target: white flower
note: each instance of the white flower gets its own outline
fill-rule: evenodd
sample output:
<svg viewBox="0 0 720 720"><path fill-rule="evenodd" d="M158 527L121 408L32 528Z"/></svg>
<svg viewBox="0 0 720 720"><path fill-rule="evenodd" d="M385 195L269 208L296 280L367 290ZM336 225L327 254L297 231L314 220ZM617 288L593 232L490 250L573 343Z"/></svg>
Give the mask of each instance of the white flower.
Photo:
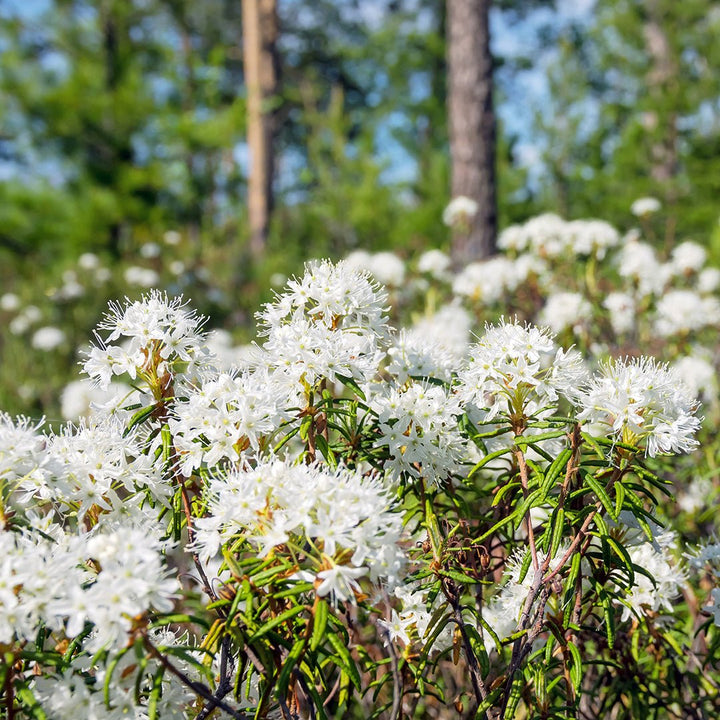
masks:
<svg viewBox="0 0 720 720"><path fill-rule="evenodd" d="M123 398L128 398L133 391L129 385L113 382L105 389L100 388L97 384L87 379L80 379L67 384L61 393L61 415L66 420L75 421L89 417L94 409L102 405L111 404L115 401L119 401Z"/></svg>
<svg viewBox="0 0 720 720"><path fill-rule="evenodd" d="M51 326L47 326L37 329L31 338L31 344L34 348L45 351L49 351L54 349L65 342L65 334L61 329Z"/></svg>
<svg viewBox="0 0 720 720"><path fill-rule="evenodd" d="M318 572L317 579L321 581L316 588L316 592L319 597L323 597L328 595L332 595L340 601L345 601L349 599L354 600L354 593L360 591L360 586L356 579L367 574L368 570L364 567L358 568L342 565L335 565L333 564L331 568Z"/></svg>
<svg viewBox="0 0 720 720"><path fill-rule="evenodd" d="M720 321L720 302L716 297L701 296L690 290L670 290L658 302L656 311L655 328L656 332L663 337L668 337L676 334L700 330L705 327L715 325Z"/></svg>
<svg viewBox="0 0 720 720"><path fill-rule="evenodd" d="M14 293L4 293L0 298L0 307L3 311L10 312L18 310L20 306L20 300L18 296Z"/></svg>
<svg viewBox="0 0 720 720"><path fill-rule="evenodd" d="M100 262L99 258L95 253L87 252L80 255L78 259L78 265L81 269L86 270L94 270L99 268Z"/></svg>
<svg viewBox="0 0 720 720"><path fill-rule="evenodd" d="M558 333L567 328L572 328L575 333L581 330L585 322L591 318L592 309L587 300L580 293L568 292L556 292L548 296L545 306L537 317L540 323L549 327L553 332Z"/></svg>
<svg viewBox="0 0 720 720"><path fill-rule="evenodd" d="M661 205L660 201L652 197L641 197L634 201L631 206L631 213L637 217L644 217L656 213L661 209Z"/></svg>
<svg viewBox="0 0 720 720"><path fill-rule="evenodd" d="M148 259L156 258L160 255L162 251L161 246L154 242L145 242L140 248L139 253L141 257Z"/></svg>
<svg viewBox="0 0 720 720"><path fill-rule="evenodd" d="M651 576L652 580L644 574L636 571L634 576L635 582L622 601L623 609L622 620L628 620L632 613L639 616L647 610L658 612L662 607L670 613L673 609L673 602L681 592L687 578L685 570L673 560L671 552L671 542L675 539L671 536L658 538L657 542L637 542L624 545L633 563L642 568Z"/></svg>
<svg viewBox="0 0 720 720"><path fill-rule="evenodd" d="M697 280L697 291L702 294L709 294L715 292L720 286L720 269L712 267L708 267L700 271Z"/></svg>
<svg viewBox="0 0 720 720"><path fill-rule="evenodd" d="M671 256L671 266L676 274L683 275L700 272L707 258L707 252L703 247L691 241L685 241L673 249Z"/></svg>
<svg viewBox="0 0 720 720"><path fill-rule="evenodd" d="M606 433L631 444L645 443L647 455L689 452L698 444L694 437L701 422L695 415L696 407L695 399L676 374L666 366L657 364L653 359L644 357L637 359L619 359L604 365L598 375L579 391L578 398L581 409L578 419L596 423L605 428Z"/></svg>
<svg viewBox="0 0 720 720"><path fill-rule="evenodd" d="M465 196L458 196L451 200L444 210L442 218L445 225L451 227L461 224L468 224L477 213L478 209L478 203L474 200Z"/></svg>
<svg viewBox="0 0 720 720"><path fill-rule="evenodd" d="M211 477L207 490L210 514L197 521L196 546L201 557L206 560L214 556L221 545L243 537L265 556L291 540L295 546L307 547L309 567L321 566L319 571L312 570L312 578L318 578L324 594L329 593L342 600L350 598L358 578L366 574L373 584L381 580L393 587L397 582L405 557L398 543L402 530L402 516L396 511L388 491L377 477L369 477L342 467L333 471L317 465L295 465L278 460L261 461L254 469L247 467L229 469L225 474ZM302 569L297 579L306 579L310 570ZM322 558L313 552L310 548L322 548Z"/></svg>
<svg viewBox="0 0 720 720"><path fill-rule="evenodd" d="M654 249L648 244L634 240L630 240L621 248L617 258L618 269L621 276L631 279L635 282L640 295L661 294L668 278L669 272L659 263Z"/></svg>
<svg viewBox="0 0 720 720"><path fill-rule="evenodd" d="M430 484L443 484L451 474L458 472L464 443L457 427L457 417L463 412L456 397L445 387L413 383L403 391L390 387L372 397L371 405L378 415L379 438L376 442L376 447L387 447L389 458L388 466L398 480L403 474L416 478L424 477Z"/></svg>
<svg viewBox="0 0 720 720"><path fill-rule="evenodd" d="M419 258L417 268L420 273L427 273L438 279L443 280L447 279L451 263L450 257L445 253L438 249L432 249L423 253Z"/></svg>
<svg viewBox="0 0 720 720"><path fill-rule="evenodd" d="M182 238L181 234L179 232L171 230L167 230L163 235L163 242L170 246L176 246L181 242Z"/></svg>
<svg viewBox="0 0 720 720"><path fill-rule="evenodd" d="M362 250L351 252L344 261L355 270L369 272L379 283L393 287L399 287L403 284L405 277L405 264L398 256L391 252L382 252L370 254Z"/></svg>
<svg viewBox="0 0 720 720"><path fill-rule="evenodd" d="M482 262L467 264L454 279L452 288L455 295L464 296L483 303L490 304L500 301L506 292L515 290L525 278L518 274L518 265L509 258L498 256Z"/></svg>
<svg viewBox="0 0 720 720"><path fill-rule="evenodd" d="M181 297L170 300L165 294L155 290L137 302L126 301L124 307L111 302L110 310L98 327L108 333L104 338L98 335L99 347L93 347L88 354L83 370L104 388L108 386L113 376L127 374L132 380L149 372L172 371L174 364L187 364L186 373L190 373L194 363L207 358L207 352L203 345L200 329L205 319L186 309ZM124 345L113 344L124 337Z"/></svg>
<svg viewBox="0 0 720 720"><path fill-rule="evenodd" d="M476 345L471 346L469 363L457 374L460 381L458 396L484 422L490 421L498 414L509 416L520 412L529 417L551 411L556 405L560 394L570 396L587 375L578 352L558 350L551 334L545 329L503 321L499 326L486 325L486 332Z"/></svg>
<svg viewBox="0 0 720 720"><path fill-rule="evenodd" d="M603 301L603 306L610 312L610 320L613 330L616 335L623 335L633 330L635 326L636 308L635 302L632 296L626 293L620 292L610 292Z"/></svg>
<svg viewBox="0 0 720 720"><path fill-rule="evenodd" d="M703 353L701 349L696 349L692 355L680 358L673 363L673 368L695 398L702 398L706 401L712 401L717 398L718 390L718 382L716 370L712 363L712 353L708 352Z"/></svg>
<svg viewBox="0 0 720 720"><path fill-rule="evenodd" d="M152 269L135 266L129 266L124 273L124 280L130 285L148 288L155 286L159 283L159 275Z"/></svg>

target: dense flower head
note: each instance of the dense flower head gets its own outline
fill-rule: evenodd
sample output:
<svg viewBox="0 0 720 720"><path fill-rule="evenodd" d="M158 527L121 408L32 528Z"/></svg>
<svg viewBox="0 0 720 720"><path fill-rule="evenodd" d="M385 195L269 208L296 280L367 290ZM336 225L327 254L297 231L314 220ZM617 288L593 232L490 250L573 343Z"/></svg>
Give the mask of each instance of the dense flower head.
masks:
<svg viewBox="0 0 720 720"><path fill-rule="evenodd" d="M478 211L478 203L474 200L465 196L457 196L450 201L444 210L442 215L443 223L447 226L452 227L469 223Z"/></svg>
<svg viewBox="0 0 720 720"><path fill-rule="evenodd" d="M555 292L548 297L545 306L537 317L541 323L557 333L569 328L574 330L579 329L591 318L592 310L590 303L579 293L571 292Z"/></svg>
<svg viewBox="0 0 720 720"><path fill-rule="evenodd" d="M603 306L608 310L613 331L617 335L622 335L633 330L636 320L636 306L634 298L629 294L622 292L612 292L607 295L603 301Z"/></svg>
<svg viewBox="0 0 720 720"><path fill-rule="evenodd" d="M632 202L631 209L632 214L638 217L644 217L656 213L661 209L661 205L660 201L653 197L641 197Z"/></svg>
<svg viewBox="0 0 720 720"><path fill-rule="evenodd" d="M425 589L416 581L396 587L393 594L399 602L400 610L393 610L389 621L380 621L392 641L400 640L405 646L417 643L423 646L434 633L438 619L438 611L447 604L442 594L437 594L431 601L427 587ZM444 627L433 639L432 652L442 652L451 646L453 641L453 626L448 622Z"/></svg>
<svg viewBox="0 0 720 720"><path fill-rule="evenodd" d="M658 334L664 337L700 330L705 327L715 325L720 321L720 303L716 297L704 297L690 290L677 289L666 292L658 302L656 312L655 329Z"/></svg>
<svg viewBox="0 0 720 720"><path fill-rule="evenodd" d="M526 278L518 273L518 266L511 259L501 256L492 258L483 262L471 263L464 267L453 281L453 291L455 295L481 301L488 304L495 303L501 300L506 293L515 289Z"/></svg>
<svg viewBox="0 0 720 720"><path fill-rule="evenodd" d="M631 613L638 616L649 610L656 613L662 609L671 612L673 608L673 602L681 592L687 578L687 573L683 566L674 560L671 548L675 540L673 533L665 533L652 542L637 539L625 543L625 547L634 565L646 571L651 577L639 572L635 572L635 581L622 600L623 609L622 620L630 619Z"/></svg>
<svg viewBox="0 0 720 720"><path fill-rule="evenodd" d="M637 293L642 297L649 295L661 295L672 270L661 264L653 247L646 243L636 240L631 240L624 244L617 256L618 273L633 282Z"/></svg>
<svg viewBox="0 0 720 720"><path fill-rule="evenodd" d="M385 448L389 456L388 468L397 480L405 474L415 478L423 477L430 484L441 484L451 475L459 471L464 442L457 427L457 417L463 412L456 396L443 386L425 384L417 382L404 389L390 388L373 396L371 404L378 416L378 426L379 436L375 444L378 448Z"/></svg>
<svg viewBox="0 0 720 720"><path fill-rule="evenodd" d="M259 451L261 440L276 429L285 415L278 402L279 393L268 373L258 370L254 372L232 373L221 373L205 380L174 405L173 414L169 421L178 458L178 468L184 476L188 476L203 464L210 467L223 462L237 462L246 451Z"/></svg>
<svg viewBox="0 0 720 720"><path fill-rule="evenodd" d="M44 463L44 438L39 430L43 422L33 423L30 419L23 417L13 418L0 410L0 481L14 482L32 475L35 479L42 478L43 474L41 469Z"/></svg>
<svg viewBox="0 0 720 720"><path fill-rule="evenodd" d="M80 633L88 621L94 626L88 647L96 650L111 644L122 648L134 617L152 607L168 612L172 607L172 599L179 590L177 581L169 578L162 556L167 546L146 526L142 528L126 524L97 528L90 533L68 534L58 525L45 525L41 534L0 531L0 642L10 642L13 635L28 639L35 636L40 621L71 639Z"/></svg>
<svg viewBox="0 0 720 720"><path fill-rule="evenodd" d="M404 261L394 253L386 251L371 254L363 250L356 250L345 257L345 262L351 267L357 270L366 272L373 276L378 282L386 286L397 288L403 285L406 270Z"/></svg>
<svg viewBox="0 0 720 720"><path fill-rule="evenodd" d="M165 293L154 290L137 302L126 301L125 305L111 304L110 310L98 327L108 334L97 336L100 345L92 348L84 365L85 372L104 388L108 387L114 375L127 375L134 380L138 377L152 382L171 372L176 361L191 364L203 358L204 348L200 331L204 318L187 309L181 297L170 300Z"/></svg>
<svg viewBox="0 0 720 720"><path fill-rule="evenodd" d="M277 326L293 323L299 311L307 317L333 330L338 328L372 332L378 335L384 335L387 321L386 313L387 295L370 277L367 272L355 269L346 261L335 263L325 260L307 263L302 277L289 280L284 291L271 303L267 304L258 316L264 334L271 334Z"/></svg>
<svg viewBox="0 0 720 720"><path fill-rule="evenodd" d="M702 269L707 258L707 251L700 245L691 241L685 241L673 248L671 255L671 265L675 273L681 275L687 275L698 272Z"/></svg>
<svg viewBox="0 0 720 720"><path fill-rule="evenodd" d="M620 359L602 365L600 373L593 377L579 392L578 399L581 411L577 418L595 423L604 428L606 433L624 442L645 444L646 453L652 457L660 453L680 453L690 451L698 444L695 436L701 421L695 415L697 405L693 395L674 371L650 358Z"/></svg>
<svg viewBox="0 0 720 720"><path fill-rule="evenodd" d="M358 587L357 579L367 574L373 583L381 580L392 585L396 584L404 555L398 543L402 530L402 516L396 512L390 493L378 477L362 475L358 472L342 467L333 470L317 465L294 465L286 461L275 459L262 462L253 468L240 467L212 477L208 490L210 515L198 520L196 546L202 558L209 559L217 553L221 545L236 537L245 538L263 557L286 546L306 548L307 561L298 571L300 580L312 575L319 596L331 594L339 600L352 599Z"/></svg>
<svg viewBox="0 0 720 720"><path fill-rule="evenodd" d="M314 385L323 378L336 382L337 376L352 377L361 382L369 382L376 374L384 355L376 335L361 328L333 328L299 313L286 324L280 324L272 328L256 359L256 367L269 369L277 385L286 385L288 401L293 405L292 396L300 390L301 384Z"/></svg>
<svg viewBox="0 0 720 720"><path fill-rule="evenodd" d="M412 377L433 377L448 382L466 355L471 322L468 313L458 305L446 305L435 313L421 318L409 329L401 329L388 351L389 361L387 369L402 384Z"/></svg>
<svg viewBox="0 0 720 720"><path fill-rule="evenodd" d="M469 363L458 374L460 385L458 392L462 401L476 412L485 423L499 415L535 415L545 408L556 404L560 394L570 396L579 383L585 379L586 372L579 353L557 349L552 334L546 329L504 321L497 326L487 325L485 333L477 344L471 346Z"/></svg>
<svg viewBox="0 0 720 720"><path fill-rule="evenodd" d="M529 219L525 224L510 226L499 235L498 248L518 253L529 252L539 257L552 259L567 255L595 255L600 258L604 257L608 249L618 245L620 238L618 231L609 223L599 220L582 220L566 221L554 213L546 213Z"/></svg>
<svg viewBox="0 0 720 720"><path fill-rule="evenodd" d="M148 489L155 498L164 499L171 492L162 478L161 470L143 450L143 440L138 430L127 432L123 423L116 417L100 418L80 422L77 426L69 424L47 437L46 478L42 485L28 481L21 483L19 489L26 492L28 499L33 495L39 500L51 499L64 508L63 512L76 514L80 522L89 511L111 513L130 511L132 503L123 497L125 493Z"/></svg>
<svg viewBox="0 0 720 720"><path fill-rule="evenodd" d="M278 375L277 382L287 384L289 393L296 392L300 384L312 386L324 377L334 382L337 375L352 377L361 382L369 382L376 373L384 355L379 341L387 335L386 293L378 287L366 272L355 269L345 261L335 264L325 261L307 263L304 276L289 281L284 292L258 314L261 334L267 336L256 363Z"/></svg>

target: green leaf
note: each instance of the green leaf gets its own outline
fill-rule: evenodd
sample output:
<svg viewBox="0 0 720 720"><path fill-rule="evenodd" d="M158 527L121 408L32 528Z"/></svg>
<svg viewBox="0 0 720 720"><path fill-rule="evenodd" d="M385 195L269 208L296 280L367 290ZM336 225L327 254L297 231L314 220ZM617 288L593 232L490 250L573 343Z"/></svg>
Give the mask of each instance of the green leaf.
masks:
<svg viewBox="0 0 720 720"><path fill-rule="evenodd" d="M552 536L551 535L550 557L554 558L563 538L564 522L564 510L561 506L555 509L551 518Z"/></svg>
<svg viewBox="0 0 720 720"><path fill-rule="evenodd" d="M131 417L127 427L123 433L123 437L127 437L133 429L133 428L142 423L152 415L156 408L155 404L148 407L143 408L138 411Z"/></svg>
<svg viewBox="0 0 720 720"><path fill-rule="evenodd" d="M284 662L277 681L277 689L278 695L283 697L286 695L292 671L302 655L305 647L305 639L301 637L296 640L291 649Z"/></svg>
<svg viewBox="0 0 720 720"><path fill-rule="evenodd" d="M283 612L260 627L248 640L248 644L255 642L276 627L305 610L304 605L297 605Z"/></svg>
<svg viewBox="0 0 720 720"><path fill-rule="evenodd" d="M568 448L561 451L561 452L546 471L542 486L544 493L547 494L555 483L559 475L564 471L567 464L573 455L573 451Z"/></svg>
<svg viewBox="0 0 720 720"><path fill-rule="evenodd" d="M477 472L493 460L497 458L512 452L512 448L504 448L491 453L482 458L472 469L468 475L468 478L472 478Z"/></svg>
<svg viewBox="0 0 720 720"><path fill-rule="evenodd" d="M359 691L361 690L361 680L360 675L347 647L336 633L329 633L327 636L330 643L342 662L342 666L346 671L355 688Z"/></svg>
<svg viewBox="0 0 720 720"><path fill-rule="evenodd" d="M577 694L579 692L582 679L582 662L579 650L574 643L569 641L567 645L573 660L572 666L570 669L570 676Z"/></svg>
<svg viewBox="0 0 720 720"><path fill-rule="evenodd" d="M366 397L365 395L356 382L353 378L341 375L336 373L336 378L343 384L347 387L351 389L358 397L365 401Z"/></svg>
<svg viewBox="0 0 720 720"><path fill-rule="evenodd" d="M314 616L314 621L310 646L312 651L316 650L324 638L328 620L329 608L328 603L324 600L318 598L315 605Z"/></svg>
<svg viewBox="0 0 720 720"><path fill-rule="evenodd" d="M148 698L148 720L157 720L158 716L158 701L162 692L162 681L165 670L164 666L161 665L153 675L151 691Z"/></svg>
<svg viewBox="0 0 720 720"><path fill-rule="evenodd" d="M525 446L530 445L547 440L565 436L567 435L567 431L565 429L561 429L530 436L519 435L515 437L513 441L516 446Z"/></svg>
<svg viewBox="0 0 720 720"><path fill-rule="evenodd" d="M592 475L588 473L585 476L585 481L600 501L603 507L611 518L616 522L618 521L618 516L615 511L615 507L602 484Z"/></svg>

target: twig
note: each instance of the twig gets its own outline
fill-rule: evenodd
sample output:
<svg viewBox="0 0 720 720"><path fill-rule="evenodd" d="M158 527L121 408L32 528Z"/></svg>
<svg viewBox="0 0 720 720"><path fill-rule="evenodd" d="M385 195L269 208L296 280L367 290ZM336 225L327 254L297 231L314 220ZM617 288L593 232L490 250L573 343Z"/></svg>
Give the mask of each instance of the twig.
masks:
<svg viewBox="0 0 720 720"><path fill-rule="evenodd" d="M515 454L520 472L520 476L524 499L527 499L529 492L529 481L527 465L523 451L517 447ZM527 529L528 541L530 549L533 567L536 571L539 566L530 510L529 508L525 514L525 518Z"/></svg>
<svg viewBox="0 0 720 720"><path fill-rule="evenodd" d="M390 716L390 720L400 720L401 716L402 707L403 685L398 663L397 655L391 638L387 628L381 625L377 625L379 631L388 650L388 655L390 660L393 683L393 702ZM387 591L383 589L383 595L386 606L386 617L390 610L390 605Z"/></svg>
<svg viewBox="0 0 720 720"><path fill-rule="evenodd" d="M198 695L208 701L214 702L216 707L226 712L237 720L249 720L249 716L240 713L225 703L222 699L217 697L202 683L193 680L175 666L170 660L157 650L144 633L142 636L144 645L150 654L162 664L164 668L174 675L185 685Z"/></svg>
<svg viewBox="0 0 720 720"><path fill-rule="evenodd" d="M470 671L471 681L477 705L479 705L488 697L487 689L483 680L479 664L468 635L459 600L456 594L447 587L445 580L442 580L442 589L453 610L453 618L460 632L461 637L466 658Z"/></svg>
<svg viewBox="0 0 720 720"><path fill-rule="evenodd" d="M233 673L233 664L231 658L229 658L229 639L226 635L222 642L220 664L220 679L216 690L212 699L207 702L197 716L195 720L206 720L209 716L218 706L218 700L221 700L232 690L233 684L231 680ZM228 674L228 665L230 665L230 671Z"/></svg>

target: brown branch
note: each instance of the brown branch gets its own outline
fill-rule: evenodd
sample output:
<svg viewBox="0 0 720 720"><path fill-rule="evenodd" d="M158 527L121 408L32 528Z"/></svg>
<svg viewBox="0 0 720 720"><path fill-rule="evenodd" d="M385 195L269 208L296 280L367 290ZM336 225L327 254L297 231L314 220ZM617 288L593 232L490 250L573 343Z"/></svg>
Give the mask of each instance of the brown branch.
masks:
<svg viewBox="0 0 720 720"><path fill-rule="evenodd" d="M460 632L463 648L470 671L470 675L476 702L478 706L488 697L487 689L483 680L478 661L467 633L458 595L448 587L444 578L441 582L442 589L453 611L453 619L457 626Z"/></svg>
<svg viewBox="0 0 720 720"><path fill-rule="evenodd" d="M514 451L520 472L521 483L524 499L527 499L529 492L529 479L527 465L523 451L519 447ZM533 567L536 571L539 565L534 537L530 508L528 508L525 517L528 539Z"/></svg>
<svg viewBox="0 0 720 720"><path fill-rule="evenodd" d="M152 657L159 661L164 668L176 677L186 686L198 695L208 701L214 702L216 707L226 712L237 720L249 720L249 716L240 713L225 703L222 699L217 697L202 683L193 680L179 669L152 644L147 636L143 632L142 637L144 645Z"/></svg>

